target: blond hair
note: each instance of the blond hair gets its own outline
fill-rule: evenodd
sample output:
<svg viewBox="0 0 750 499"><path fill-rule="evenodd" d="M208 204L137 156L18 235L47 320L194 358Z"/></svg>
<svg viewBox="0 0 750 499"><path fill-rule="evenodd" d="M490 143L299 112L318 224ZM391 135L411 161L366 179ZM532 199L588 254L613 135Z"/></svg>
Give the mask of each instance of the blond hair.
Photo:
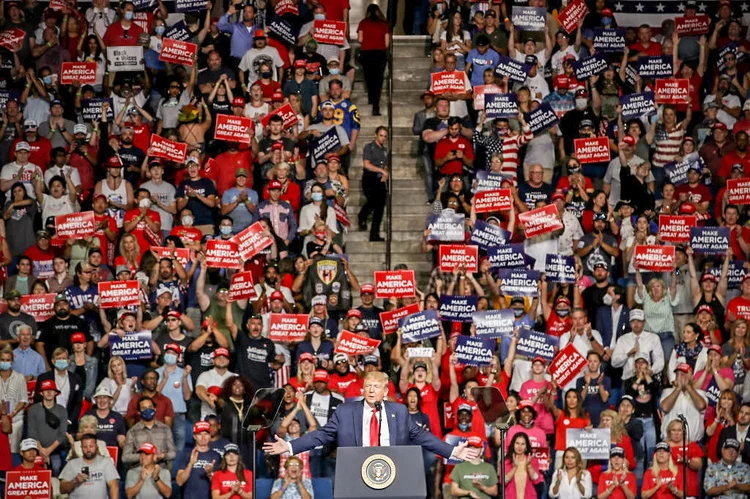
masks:
<svg viewBox="0 0 750 499"><path fill-rule="evenodd" d="M113 372L112 367L113 362L118 361L122 363L123 367L123 371L122 375L124 379L128 379L127 372L127 365L124 360L121 356L114 356L109 359L108 365L108 378L115 380L115 376Z"/></svg>
<svg viewBox="0 0 750 499"><path fill-rule="evenodd" d="M678 471L678 467L674 462L670 454L670 458L667 461L667 468L672 475L676 477ZM659 465L654 457L652 465L650 469L651 469L653 477L655 478L659 476L661 471L660 465Z"/></svg>
<svg viewBox="0 0 750 499"><path fill-rule="evenodd" d="M618 443L622 441L622 437L627 436L627 431L618 413L610 409L605 409L600 415L600 422L602 417L608 417L612 420L612 424L610 428L611 441L614 443Z"/></svg>

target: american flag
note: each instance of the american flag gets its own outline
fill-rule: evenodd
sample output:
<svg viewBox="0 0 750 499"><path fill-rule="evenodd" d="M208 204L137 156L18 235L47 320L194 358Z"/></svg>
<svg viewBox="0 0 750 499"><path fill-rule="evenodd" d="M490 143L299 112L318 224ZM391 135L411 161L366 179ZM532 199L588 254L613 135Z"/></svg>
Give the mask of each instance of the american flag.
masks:
<svg viewBox="0 0 750 499"><path fill-rule="evenodd" d="M612 8L616 20L619 26L638 26L642 24L648 24L657 29L663 20L681 16L684 12L686 0L612 0L606 3ZM745 25L750 18L750 0L732 0L732 9L735 17L742 16L745 20ZM713 0L697 0L698 14L708 14L713 20L718 8L718 2Z"/></svg>

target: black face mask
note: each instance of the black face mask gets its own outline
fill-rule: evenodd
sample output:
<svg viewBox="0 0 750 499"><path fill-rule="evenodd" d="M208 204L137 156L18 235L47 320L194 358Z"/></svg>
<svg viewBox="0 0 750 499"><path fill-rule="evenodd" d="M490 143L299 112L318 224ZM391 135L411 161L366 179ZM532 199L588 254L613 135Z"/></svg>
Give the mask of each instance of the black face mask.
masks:
<svg viewBox="0 0 750 499"><path fill-rule="evenodd" d="M266 284L267 284L272 287L276 285L277 279L266 278Z"/></svg>
<svg viewBox="0 0 750 499"><path fill-rule="evenodd" d="M59 309L55 311L55 315L59 318L64 318L68 316L69 314L69 310L67 309Z"/></svg>

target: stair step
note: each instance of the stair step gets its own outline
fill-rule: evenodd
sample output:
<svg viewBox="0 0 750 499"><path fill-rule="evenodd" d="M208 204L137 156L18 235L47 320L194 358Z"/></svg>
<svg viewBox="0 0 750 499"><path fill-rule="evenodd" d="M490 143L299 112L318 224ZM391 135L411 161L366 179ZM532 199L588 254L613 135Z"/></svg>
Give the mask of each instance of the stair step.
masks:
<svg viewBox="0 0 750 499"><path fill-rule="evenodd" d="M404 242L412 243L417 242L421 242L423 236L422 232L406 231L396 231L395 229L392 233L392 241L400 244ZM347 249L349 250L350 243L354 243L358 244L362 243L375 244L385 244L383 243L369 243L369 233L353 229L356 231L350 231L346 236ZM385 234L384 226L381 230L381 235Z"/></svg>

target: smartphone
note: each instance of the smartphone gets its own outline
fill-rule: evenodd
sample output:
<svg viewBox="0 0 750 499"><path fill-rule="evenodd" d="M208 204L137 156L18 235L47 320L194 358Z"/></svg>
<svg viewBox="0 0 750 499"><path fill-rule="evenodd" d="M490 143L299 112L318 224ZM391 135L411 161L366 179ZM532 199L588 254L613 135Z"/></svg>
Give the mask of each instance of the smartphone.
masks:
<svg viewBox="0 0 750 499"><path fill-rule="evenodd" d="M87 477L90 473L90 470L88 466L85 466L81 468L81 473L87 475Z"/></svg>

